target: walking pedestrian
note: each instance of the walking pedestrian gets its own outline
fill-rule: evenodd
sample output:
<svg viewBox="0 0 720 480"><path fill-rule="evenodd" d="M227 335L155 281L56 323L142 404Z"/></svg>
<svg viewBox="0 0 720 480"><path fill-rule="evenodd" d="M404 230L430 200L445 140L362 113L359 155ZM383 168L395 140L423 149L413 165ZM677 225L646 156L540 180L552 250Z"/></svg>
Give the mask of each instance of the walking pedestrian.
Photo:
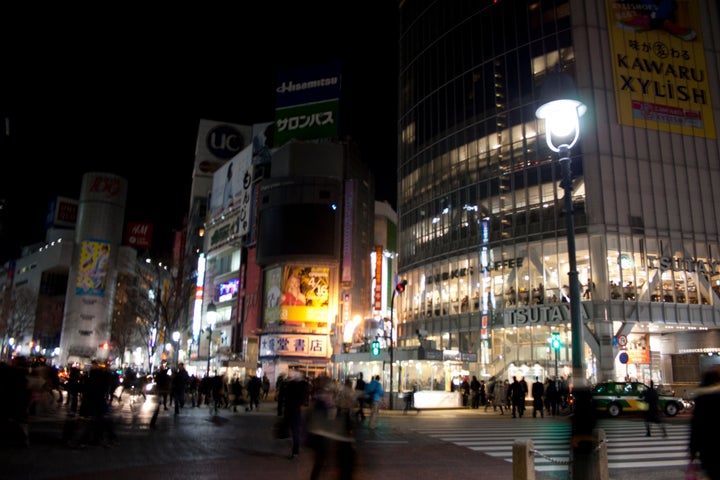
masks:
<svg viewBox="0 0 720 480"><path fill-rule="evenodd" d="M380 375L375 375L370 382L366 386L365 392L370 403L371 411L368 426L371 430L374 430L380 406L384 397L384 391L380 381Z"/></svg>
<svg viewBox="0 0 720 480"><path fill-rule="evenodd" d="M480 405L480 389L481 385L479 381L474 374L470 383L471 399L471 409L478 409Z"/></svg>
<svg viewBox="0 0 720 480"><path fill-rule="evenodd" d="M509 408L507 399L509 391L508 384L507 380L503 381L497 380L494 386L494 394L493 407L497 406L500 410L500 414L504 416L504 409Z"/></svg>
<svg viewBox="0 0 720 480"><path fill-rule="evenodd" d="M525 400L527 392L527 386L523 378L519 380L513 375L513 381L510 387L510 393L512 405L512 418L516 418L516 413L518 418L522 418L525 410Z"/></svg>
<svg viewBox="0 0 720 480"><path fill-rule="evenodd" d="M659 426L662 432L663 437L667 437L666 427L662 421L661 416L658 393L654 386L654 383L651 379L649 388L639 395L647 403L647 409L645 412L645 420L646 436L651 436L651 424L655 424Z"/></svg>
<svg viewBox="0 0 720 480"><path fill-rule="evenodd" d="M689 447L691 463L699 458L701 467L711 480L720 480L720 439L718 433L720 429L720 379L720 367L715 366L707 370L704 374L700 386L696 391L695 404L691 421L691 427Z"/></svg>
<svg viewBox="0 0 720 480"><path fill-rule="evenodd" d="M262 382L262 398L263 400L267 400L269 394L270 388L270 383L269 379L265 373L263 373Z"/></svg>
<svg viewBox="0 0 720 480"><path fill-rule="evenodd" d="M544 385L539 381L539 377L536 375L536 379L532 386L531 392L533 399L533 418L536 418L536 415L539 411L541 418L544 418L544 403L543 399L544 393Z"/></svg>
<svg viewBox="0 0 720 480"><path fill-rule="evenodd" d="M355 460L354 441L354 428L351 421L352 417L351 410L355 404L352 383L350 379L337 391L330 378L326 376L319 376L313 385L311 413L308 422L308 443L314 451L314 460L310 480L316 480L320 478L330 454L336 454L340 480L351 480L354 467Z"/></svg>
<svg viewBox="0 0 720 480"><path fill-rule="evenodd" d="M559 408L561 402L561 398L560 393L558 387L558 381L552 377L548 382L546 392L546 396L548 407L548 413L553 416L555 416L558 414Z"/></svg>
<svg viewBox="0 0 720 480"><path fill-rule="evenodd" d="M177 370L173 376L171 382L172 395L175 406L175 415L179 415L181 408L184 408L185 400L185 393L189 379L189 375L182 362L178 363Z"/></svg>
<svg viewBox="0 0 720 480"><path fill-rule="evenodd" d="M300 449L302 425L302 409L308 402L308 384L301 371L295 370L290 370L287 377L283 382L282 386L284 402L283 408L285 419L291 431L292 442L291 459L298 458Z"/></svg>
<svg viewBox="0 0 720 480"><path fill-rule="evenodd" d="M248 395L248 405L245 410L247 411L251 411L254 409L259 411L259 405L260 397L262 389L262 380L256 375L250 375L245 387L247 391Z"/></svg>
<svg viewBox="0 0 720 480"><path fill-rule="evenodd" d="M356 414L359 420L359 422L363 422L365 419L364 407L365 407L367 397L365 393L366 383L364 380L362 372L359 372L356 381L355 385L355 389L358 393L357 396L357 400L358 408Z"/></svg>
<svg viewBox="0 0 720 480"><path fill-rule="evenodd" d="M497 411L497 405L495 401L496 383L497 385L496 376L491 376L488 382L487 387L487 402L484 409L485 413L491 405L493 407L493 411Z"/></svg>

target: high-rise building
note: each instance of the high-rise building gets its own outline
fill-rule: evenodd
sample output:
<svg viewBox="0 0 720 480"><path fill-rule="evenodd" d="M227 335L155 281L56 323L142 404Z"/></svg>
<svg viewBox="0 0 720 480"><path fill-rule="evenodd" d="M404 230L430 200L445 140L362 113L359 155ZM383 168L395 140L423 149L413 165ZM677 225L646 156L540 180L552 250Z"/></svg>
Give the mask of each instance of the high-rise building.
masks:
<svg viewBox="0 0 720 480"><path fill-rule="evenodd" d="M555 376L552 333L560 333L559 376L569 375L571 360L568 235L565 224L563 176L555 154L545 143L545 125L536 118L542 84L557 69L573 79L588 111L580 120L580 140L571 152L572 196L584 342L585 374L590 380L633 378L660 383L697 382L704 367L720 349L720 215L713 186L720 180L718 130L720 18L717 1L535 0L452 2L406 0L400 4L399 155L398 173L399 273L408 282L404 294L396 299L399 345L410 349L428 339L446 362L443 374L447 381L465 369L484 376Z"/></svg>

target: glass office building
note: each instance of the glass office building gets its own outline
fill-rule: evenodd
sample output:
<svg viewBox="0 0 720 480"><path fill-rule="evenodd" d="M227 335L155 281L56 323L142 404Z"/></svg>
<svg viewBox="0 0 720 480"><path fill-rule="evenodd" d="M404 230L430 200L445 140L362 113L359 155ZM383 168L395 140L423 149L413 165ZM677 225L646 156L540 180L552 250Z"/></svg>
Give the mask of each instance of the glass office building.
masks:
<svg viewBox="0 0 720 480"><path fill-rule="evenodd" d="M536 117L540 89L548 73L556 69L572 77L589 112L581 120L581 139L571 152L572 194L587 376L591 381L628 378L675 384L698 382L702 368L720 354L720 208L714 194L720 179L718 133L720 17L715 0L676 0L666 12L654 2L611 0L484 0L462 1L408 0L400 2L399 141L398 181L399 275L408 281L406 292L395 300L399 350L422 347L456 360L467 354L466 371L485 377L538 376L542 379L570 373L571 347L567 238L561 170L556 155L546 147L544 125ZM560 334L561 346L556 354L548 342L554 332Z"/></svg>

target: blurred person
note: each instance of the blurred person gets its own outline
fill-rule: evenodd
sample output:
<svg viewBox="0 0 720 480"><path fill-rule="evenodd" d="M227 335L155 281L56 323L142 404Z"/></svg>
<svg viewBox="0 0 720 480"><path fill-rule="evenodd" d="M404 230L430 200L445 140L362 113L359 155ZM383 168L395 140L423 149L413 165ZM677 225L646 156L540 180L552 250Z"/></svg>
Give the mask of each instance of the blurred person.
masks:
<svg viewBox="0 0 720 480"><path fill-rule="evenodd" d="M168 398L170 394L171 390L171 375L170 369L166 366L162 366L157 372L155 378L157 390L159 397L160 402L165 410L168 410Z"/></svg>
<svg viewBox="0 0 720 480"><path fill-rule="evenodd" d="M319 376L313 386L311 411L308 422L308 443L314 451L314 459L310 479L315 480L320 478L329 457L335 454L339 468L339 480L351 480L355 461L354 430L352 410L355 404L355 394L353 390L352 381L348 379L338 390L328 376Z"/></svg>
<svg viewBox="0 0 720 480"><path fill-rule="evenodd" d="M465 408L469 406L470 392L470 384L467 377L463 377L460 386L460 390L462 397L462 404Z"/></svg>
<svg viewBox="0 0 720 480"><path fill-rule="evenodd" d="M481 401L480 394L481 383L480 382L474 374L471 381L469 385L471 393L471 409L478 409L480 405Z"/></svg>
<svg viewBox="0 0 720 480"><path fill-rule="evenodd" d="M495 405L500 409L500 414L504 416L504 410L509 408L508 404L509 384L507 380L503 381L498 380L495 384L494 391L494 396L493 405Z"/></svg>
<svg viewBox="0 0 720 480"><path fill-rule="evenodd" d="M720 429L720 367L714 365L704 373L700 386L696 391L695 404L692 416L689 446L690 460L692 462L698 459L703 470L711 480L720 480L720 437L718 433Z"/></svg>
<svg viewBox="0 0 720 480"><path fill-rule="evenodd" d="M532 385L531 392L533 399L533 418L536 418L538 411L543 419L544 417L544 398L543 400L545 389L543 383L540 382L538 376L536 376L536 380Z"/></svg>
<svg viewBox="0 0 720 480"><path fill-rule="evenodd" d="M303 424L302 408L308 403L308 384L301 371L290 369L288 375L282 385L284 403L283 408L284 416L291 432L292 442L291 459L297 459L299 454Z"/></svg>
<svg viewBox="0 0 720 480"><path fill-rule="evenodd" d="M366 383L363 377L363 373L359 371L356 381L355 386L355 390L358 392L357 397L357 407L356 415L361 423L365 420L365 414L364 410L367 398L365 391Z"/></svg>
<svg viewBox="0 0 720 480"><path fill-rule="evenodd" d="M651 425L654 424L658 425L662 431L663 437L667 437L666 427L662 421L659 400L659 396L657 391L655 388L654 383L651 379L648 389L640 395L640 398L644 400L647 405L647 409L644 413L646 436L651 436Z"/></svg>
<svg viewBox="0 0 720 480"><path fill-rule="evenodd" d="M178 363L177 370L171 379L171 389L175 407L175 415L180 414L180 409L184 408L185 400L185 393L189 379L189 375L182 362Z"/></svg>
<svg viewBox="0 0 720 480"><path fill-rule="evenodd" d="M78 407L79 394L80 394L82 378L80 369L76 365L72 365L69 369L68 380L65 387L67 392L67 396L66 405L69 405L71 414L77 413Z"/></svg>
<svg viewBox="0 0 720 480"><path fill-rule="evenodd" d="M245 410L247 411L251 411L254 409L259 411L259 407L260 399L262 388L262 380L256 375L250 375L247 382L245 387L247 391L248 395L248 405Z"/></svg>
<svg viewBox="0 0 720 480"><path fill-rule="evenodd" d="M487 387L487 402L485 405L484 411L486 412L491 405L493 407L493 411L497 411L496 394L496 388L497 382L495 376L491 376L488 382Z"/></svg>
<svg viewBox="0 0 720 480"><path fill-rule="evenodd" d="M28 414L30 403L30 392L27 379L28 367L24 357L18 356L13 359L11 364L0 362L0 384L4 390L0 397L0 426L4 437L12 442L17 439L19 445L29 446L29 431Z"/></svg>
<svg viewBox="0 0 720 480"><path fill-rule="evenodd" d="M522 378L519 380L513 375L513 381L510 385L509 396L510 394L512 405L511 407L512 419L517 417L522 418L525 410L525 400L527 392L527 386L525 382Z"/></svg>
<svg viewBox="0 0 720 480"><path fill-rule="evenodd" d="M91 429L90 436L93 444L100 444L106 446L117 444L117 436L115 432L112 417L110 414L110 405L107 396L108 388L113 382L111 373L105 366L94 360L93 360L83 387L81 402L79 412L80 416L91 419L90 427Z"/></svg>
<svg viewBox="0 0 720 480"><path fill-rule="evenodd" d="M379 413L379 409L384 397L384 391L380 381L380 375L376 375L372 378L371 382L366 385L365 392L367 399L370 404L370 410L371 408L370 417L368 423L368 427L374 431L377 418Z"/></svg>
<svg viewBox="0 0 720 480"><path fill-rule="evenodd" d="M283 416L283 409L285 401L284 383L286 380L286 374L280 374L276 380L275 387L275 395L277 402L277 416Z"/></svg>
<svg viewBox="0 0 720 480"><path fill-rule="evenodd" d="M198 382L197 378L194 374L189 376L188 382L186 388L186 394L190 399L192 409L199 405L198 398L197 399L198 393Z"/></svg>
<svg viewBox="0 0 720 480"><path fill-rule="evenodd" d="M262 399L267 401L270 390L270 382L268 376L267 378L267 374L263 373L263 376L261 380L262 386Z"/></svg>
<svg viewBox="0 0 720 480"><path fill-rule="evenodd" d="M231 392L233 396L233 412L237 412L237 406L244 403L243 396L243 386L240 380L239 376L235 375L233 379L231 386Z"/></svg>
<svg viewBox="0 0 720 480"><path fill-rule="evenodd" d="M556 379L550 378L547 383L546 392L546 399L548 414L554 416L558 414L561 401L560 393L558 387L558 383Z"/></svg>

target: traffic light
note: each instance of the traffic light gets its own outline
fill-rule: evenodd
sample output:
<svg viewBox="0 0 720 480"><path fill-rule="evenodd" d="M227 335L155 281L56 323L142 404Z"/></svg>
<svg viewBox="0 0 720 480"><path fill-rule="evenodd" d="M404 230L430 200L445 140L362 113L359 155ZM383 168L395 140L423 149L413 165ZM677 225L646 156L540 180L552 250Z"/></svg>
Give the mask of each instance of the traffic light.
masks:
<svg viewBox="0 0 720 480"><path fill-rule="evenodd" d="M402 294L404 291L407 284L407 280L403 279L405 280L400 281L396 286L396 291L398 294Z"/></svg>
<svg viewBox="0 0 720 480"><path fill-rule="evenodd" d="M109 349L109 343L107 342L103 342L105 343L101 343L99 346L100 349L107 350Z"/></svg>
<svg viewBox="0 0 720 480"><path fill-rule="evenodd" d="M371 347L371 354L374 358L380 355L380 341L376 340L372 342Z"/></svg>
<svg viewBox="0 0 720 480"><path fill-rule="evenodd" d="M557 351L561 348L560 334L558 332L554 332L552 333L551 344L552 348Z"/></svg>

